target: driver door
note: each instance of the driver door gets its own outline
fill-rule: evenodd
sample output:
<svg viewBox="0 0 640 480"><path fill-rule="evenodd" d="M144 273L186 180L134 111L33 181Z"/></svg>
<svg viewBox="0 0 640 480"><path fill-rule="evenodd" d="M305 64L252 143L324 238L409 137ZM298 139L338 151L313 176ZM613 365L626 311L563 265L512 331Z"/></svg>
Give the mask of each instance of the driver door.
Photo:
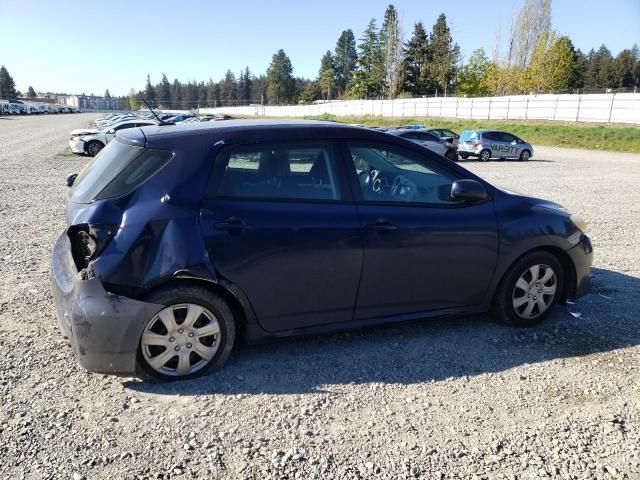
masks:
<svg viewBox="0 0 640 480"><path fill-rule="evenodd" d="M449 309L478 305L484 301L497 262L498 244L498 225L491 200L471 204L454 200L450 197L451 184L461 176L426 155L388 144L347 142L345 151L347 167L351 169L354 193L359 217L365 231L363 269L356 304L355 319L361 319Z"/></svg>

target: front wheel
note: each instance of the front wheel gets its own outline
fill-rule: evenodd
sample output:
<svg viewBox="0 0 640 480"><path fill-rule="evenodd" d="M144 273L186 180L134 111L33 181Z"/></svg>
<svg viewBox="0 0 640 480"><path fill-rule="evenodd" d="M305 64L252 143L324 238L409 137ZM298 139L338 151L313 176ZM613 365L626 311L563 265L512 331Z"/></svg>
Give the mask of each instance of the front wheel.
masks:
<svg viewBox="0 0 640 480"><path fill-rule="evenodd" d="M491 153L490 150L486 149L485 149L480 152L479 159L484 162L485 162L489 161L491 157Z"/></svg>
<svg viewBox="0 0 640 480"><path fill-rule="evenodd" d="M104 145L100 142L96 140L88 142L85 147L85 151L88 155L92 156L96 156L104 147Z"/></svg>
<svg viewBox="0 0 640 480"><path fill-rule="evenodd" d="M235 325L232 313L225 301L205 288L193 286L181 286L170 288L163 288L154 292L144 300L166 306L148 321L140 339L137 358L137 373L141 378L168 381L194 378L222 368L232 349L235 337Z"/></svg>
<svg viewBox="0 0 640 480"><path fill-rule="evenodd" d="M519 158L520 161L528 161L530 157L530 153L529 150L523 150L520 155Z"/></svg>
<svg viewBox="0 0 640 480"><path fill-rule="evenodd" d="M513 264L505 275L496 291L492 308L492 313L495 318L502 322L515 327L529 327L541 323L550 313L553 307L562 296L564 281L564 274L561 264L554 255L546 251L538 250L526 254Z"/></svg>
<svg viewBox="0 0 640 480"><path fill-rule="evenodd" d="M450 149L452 150L447 151L445 155L446 158L452 161L457 162L458 160L458 156L456 152L457 151Z"/></svg>
<svg viewBox="0 0 640 480"><path fill-rule="evenodd" d="M465 160L469 158L469 154L465 153L460 153L459 155L461 158Z"/></svg>

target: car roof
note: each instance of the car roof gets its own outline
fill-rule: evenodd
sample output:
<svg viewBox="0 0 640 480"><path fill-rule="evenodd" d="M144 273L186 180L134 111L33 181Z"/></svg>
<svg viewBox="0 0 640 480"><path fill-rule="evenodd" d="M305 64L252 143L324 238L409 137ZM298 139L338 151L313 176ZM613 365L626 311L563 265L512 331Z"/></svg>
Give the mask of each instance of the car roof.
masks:
<svg viewBox="0 0 640 480"><path fill-rule="evenodd" d="M151 148L170 149L179 146L182 141L189 144L189 148L210 148L219 141L228 141L232 143L251 143L269 141L286 141L295 140L298 136L302 139L315 139L319 141L330 138L338 138L345 137L359 139L382 140L390 138L387 133L340 123L314 120L228 120L217 122L201 122L153 125L146 127L121 130L117 132L117 138L126 143ZM398 142L411 142L399 138Z"/></svg>
<svg viewBox="0 0 640 480"><path fill-rule="evenodd" d="M427 129L423 128L398 128L400 129L396 129L385 132L392 135L400 135L404 133L430 133Z"/></svg>

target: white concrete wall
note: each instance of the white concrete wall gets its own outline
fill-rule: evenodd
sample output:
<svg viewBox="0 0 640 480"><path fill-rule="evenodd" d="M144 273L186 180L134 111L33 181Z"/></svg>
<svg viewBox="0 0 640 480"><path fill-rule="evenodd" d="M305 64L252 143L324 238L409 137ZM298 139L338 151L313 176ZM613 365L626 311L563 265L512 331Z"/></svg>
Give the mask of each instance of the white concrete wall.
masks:
<svg viewBox="0 0 640 480"><path fill-rule="evenodd" d="M441 97L386 100L370 100L336 101L322 104L286 106L246 106L202 108L198 111L202 114L223 114L262 117L300 117L318 115L326 113L338 116L354 116L371 115L391 117L441 117L491 120L496 119L536 120L629 123L640 124L640 93L620 93L616 94L585 94L581 95L565 94L556 95L552 94L470 98L454 97Z"/></svg>

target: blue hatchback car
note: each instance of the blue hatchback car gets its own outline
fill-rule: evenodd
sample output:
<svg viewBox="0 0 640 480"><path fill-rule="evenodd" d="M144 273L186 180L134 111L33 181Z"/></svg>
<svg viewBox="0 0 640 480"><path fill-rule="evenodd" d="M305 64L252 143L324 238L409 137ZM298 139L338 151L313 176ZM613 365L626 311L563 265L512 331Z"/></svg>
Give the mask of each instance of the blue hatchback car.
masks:
<svg viewBox="0 0 640 480"><path fill-rule="evenodd" d="M589 289L592 248L582 220L553 203L500 190L456 164L412 142L377 131L329 122L297 121L232 121L186 125L162 125L122 130L78 176L70 176L66 210L67 227L53 247L51 273L60 330L70 341L81 365L89 370L166 380L196 377L223 366L240 331L249 342L434 316L492 311L496 318L512 326L531 326L545 318L557 302L583 295Z"/></svg>

